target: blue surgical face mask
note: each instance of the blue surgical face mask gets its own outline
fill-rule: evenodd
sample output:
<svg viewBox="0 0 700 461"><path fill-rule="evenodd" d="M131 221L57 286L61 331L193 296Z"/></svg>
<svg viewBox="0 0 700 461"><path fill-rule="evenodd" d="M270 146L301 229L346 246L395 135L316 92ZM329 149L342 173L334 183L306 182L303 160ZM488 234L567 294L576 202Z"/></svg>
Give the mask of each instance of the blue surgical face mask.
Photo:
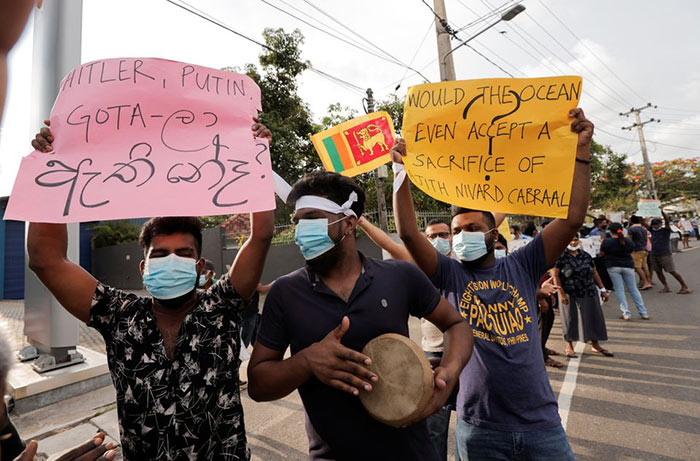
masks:
<svg viewBox="0 0 700 461"><path fill-rule="evenodd" d="M327 218L309 219L300 219L296 227L295 234L295 241L299 248L305 260L311 260L325 253L334 247L336 244L330 237L328 233L328 227L347 218L346 216L329 224Z"/></svg>
<svg viewBox="0 0 700 461"><path fill-rule="evenodd" d="M198 283L197 287L202 287L206 284L208 280L206 274L202 274L199 276Z"/></svg>
<svg viewBox="0 0 700 461"><path fill-rule="evenodd" d="M507 255L506 250L504 249L494 249L494 257L497 259L505 258Z"/></svg>
<svg viewBox="0 0 700 461"><path fill-rule="evenodd" d="M572 251L570 252L578 251L579 247L578 246L574 246L568 245L567 248L567 250Z"/></svg>
<svg viewBox="0 0 700 461"><path fill-rule="evenodd" d="M192 258L187 258L179 256L174 253L164 257L152 258L147 259L143 276L143 281L147 291L155 298L165 300L176 298L186 294L195 289L195 282L197 281L196 260Z"/></svg>
<svg viewBox="0 0 700 461"><path fill-rule="evenodd" d="M486 234L492 231L490 230L487 232L473 232L461 231L460 233L453 236L453 250L459 259L466 262L474 261L487 254L488 250L486 244Z"/></svg>
<svg viewBox="0 0 700 461"><path fill-rule="evenodd" d="M449 254L451 250L451 245L449 240L439 237L437 237L429 241L437 251L442 254L445 255Z"/></svg>

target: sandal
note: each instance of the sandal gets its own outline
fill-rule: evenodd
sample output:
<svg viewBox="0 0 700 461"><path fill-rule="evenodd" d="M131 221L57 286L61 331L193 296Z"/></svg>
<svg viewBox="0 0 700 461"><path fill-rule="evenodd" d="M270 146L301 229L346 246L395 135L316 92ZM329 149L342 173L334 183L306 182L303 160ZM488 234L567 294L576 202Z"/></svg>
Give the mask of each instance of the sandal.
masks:
<svg viewBox="0 0 700 461"><path fill-rule="evenodd" d="M623 315L619 317L621 319L625 321L630 321L631 319L631 317Z"/></svg>
<svg viewBox="0 0 700 461"><path fill-rule="evenodd" d="M565 353L566 357L573 358L578 358L578 355L573 351L565 351Z"/></svg>
<svg viewBox="0 0 700 461"><path fill-rule="evenodd" d="M644 320L651 320L651 317L647 315L646 316L642 316L641 319Z"/></svg>
<svg viewBox="0 0 700 461"><path fill-rule="evenodd" d="M593 351L599 353L604 356L609 357L614 357L614 354L610 352L606 349L598 349L600 350L593 349Z"/></svg>
<svg viewBox="0 0 700 461"><path fill-rule="evenodd" d="M668 288L664 288L660 290L659 289L659 293L668 293L672 291Z"/></svg>
<svg viewBox="0 0 700 461"><path fill-rule="evenodd" d="M676 293L678 294L688 294L692 293L692 290L685 288L687 289L681 289L681 290Z"/></svg>
<svg viewBox="0 0 700 461"><path fill-rule="evenodd" d="M561 355L558 352L548 348L545 348L545 350L548 356L556 356Z"/></svg>
<svg viewBox="0 0 700 461"><path fill-rule="evenodd" d="M561 368L565 365L564 364L556 360L549 358L545 361L545 365L550 367L557 368Z"/></svg>

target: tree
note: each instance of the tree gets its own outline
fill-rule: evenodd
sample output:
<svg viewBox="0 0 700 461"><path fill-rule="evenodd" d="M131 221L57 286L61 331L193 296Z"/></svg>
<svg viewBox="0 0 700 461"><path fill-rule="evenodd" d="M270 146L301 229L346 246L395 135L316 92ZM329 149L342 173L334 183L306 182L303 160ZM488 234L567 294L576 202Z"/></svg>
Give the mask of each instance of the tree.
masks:
<svg viewBox="0 0 700 461"><path fill-rule="evenodd" d="M591 143L591 195L592 207L605 210L630 212L636 209L638 186L631 180L630 173L632 169L631 165L626 162L626 155L614 152L610 147L599 144L594 139Z"/></svg>
<svg viewBox="0 0 700 461"><path fill-rule="evenodd" d="M261 121L274 133L270 148L273 170L292 184L307 172L321 166L308 137L314 128L310 111L307 105L297 93L298 89L297 77L310 66L309 62L301 59L301 46L305 39L298 29L288 34L282 29L266 28L263 33L264 41L274 52L265 48L259 58L261 72L255 64L245 65L245 73L259 85L262 93L262 110Z"/></svg>
<svg viewBox="0 0 700 461"><path fill-rule="evenodd" d="M677 159L655 162L650 165L657 191L658 196L661 201L666 201L681 197L697 199L700 198L700 158L691 158L687 159L677 158ZM644 164L633 164L629 173L629 179L642 191L648 191L648 187L644 168Z"/></svg>
<svg viewBox="0 0 700 461"><path fill-rule="evenodd" d="M138 225L122 220L116 221L105 221L95 225L91 229L93 233L92 238L93 245L97 248L116 245L122 243L137 241L139 238L141 228Z"/></svg>

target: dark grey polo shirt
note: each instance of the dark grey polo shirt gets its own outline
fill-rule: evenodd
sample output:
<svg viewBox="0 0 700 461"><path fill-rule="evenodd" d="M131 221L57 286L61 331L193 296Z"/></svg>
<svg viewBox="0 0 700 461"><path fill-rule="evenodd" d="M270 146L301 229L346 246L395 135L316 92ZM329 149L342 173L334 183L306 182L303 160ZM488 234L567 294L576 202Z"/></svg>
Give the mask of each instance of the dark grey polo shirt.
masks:
<svg viewBox="0 0 700 461"><path fill-rule="evenodd" d="M408 337L408 315L423 317L433 312L440 300L440 294L423 272L411 264L395 260L383 261L366 258L360 254L364 271L358 279L347 303L326 286L316 275L302 268L278 279L267 296L257 341L269 348L284 352L289 345L293 355L321 339L341 323L343 316L349 316L351 326L340 342L347 347L359 351L372 339L384 333L396 333ZM357 397L323 384L314 377L298 388L308 417L306 426L309 439L310 460L375 460L430 461L437 458L424 421L407 429L397 429L380 423L367 414Z"/></svg>

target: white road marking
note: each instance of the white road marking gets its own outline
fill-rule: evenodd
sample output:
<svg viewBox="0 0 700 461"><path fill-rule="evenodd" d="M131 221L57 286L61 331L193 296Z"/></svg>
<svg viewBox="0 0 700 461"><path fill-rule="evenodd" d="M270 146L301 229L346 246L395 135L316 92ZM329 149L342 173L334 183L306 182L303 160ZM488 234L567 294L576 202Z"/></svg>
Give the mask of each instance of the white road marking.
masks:
<svg viewBox="0 0 700 461"><path fill-rule="evenodd" d="M579 357L569 359L569 361L562 386L558 398L558 402L559 412L563 428L566 430L571 403L576 386L577 376L582 354L587 344L582 342L577 342L574 350Z"/></svg>

